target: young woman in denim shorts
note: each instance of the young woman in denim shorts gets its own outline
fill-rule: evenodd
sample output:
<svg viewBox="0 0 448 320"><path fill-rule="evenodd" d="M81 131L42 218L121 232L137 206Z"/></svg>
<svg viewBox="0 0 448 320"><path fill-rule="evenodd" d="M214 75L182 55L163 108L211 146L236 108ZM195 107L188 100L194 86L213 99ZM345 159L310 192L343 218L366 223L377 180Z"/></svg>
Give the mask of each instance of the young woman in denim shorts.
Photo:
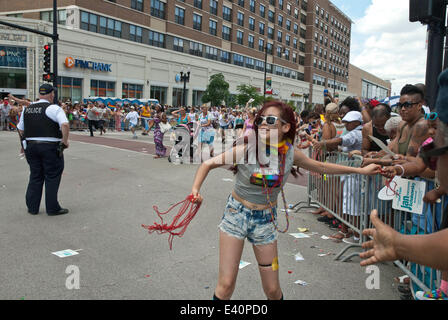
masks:
<svg viewBox="0 0 448 320"><path fill-rule="evenodd" d="M287 105L279 101L273 101L265 104L255 117L253 137L246 138L243 144L236 144L233 148L222 154L206 161L198 169L192 188L192 194L197 202L204 200L199 192L202 185L210 170L229 164L229 158L231 163L243 163L234 166L236 172L236 182L232 193L228 198L220 226L220 255L218 284L213 299L220 300L230 299L234 290L245 239L251 241L259 267L263 289L268 299L275 300L283 299L283 295L279 281L276 216L277 208L277 198L294 166L322 174L375 174L379 172L380 166L374 165L363 168L346 167L329 163L323 163L310 159L299 150L295 151L290 143L294 141L296 130L296 124L293 110ZM270 155L268 164L266 160L267 151Z"/></svg>

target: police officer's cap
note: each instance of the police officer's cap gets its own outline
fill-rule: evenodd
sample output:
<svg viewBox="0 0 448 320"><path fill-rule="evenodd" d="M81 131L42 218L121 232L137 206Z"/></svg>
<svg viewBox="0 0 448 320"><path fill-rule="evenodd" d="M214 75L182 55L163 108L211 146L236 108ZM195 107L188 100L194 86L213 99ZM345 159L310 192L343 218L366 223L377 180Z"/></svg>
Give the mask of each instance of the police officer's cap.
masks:
<svg viewBox="0 0 448 320"><path fill-rule="evenodd" d="M39 87L39 94L41 95L45 95L49 94L55 90L53 86L49 84L44 84Z"/></svg>

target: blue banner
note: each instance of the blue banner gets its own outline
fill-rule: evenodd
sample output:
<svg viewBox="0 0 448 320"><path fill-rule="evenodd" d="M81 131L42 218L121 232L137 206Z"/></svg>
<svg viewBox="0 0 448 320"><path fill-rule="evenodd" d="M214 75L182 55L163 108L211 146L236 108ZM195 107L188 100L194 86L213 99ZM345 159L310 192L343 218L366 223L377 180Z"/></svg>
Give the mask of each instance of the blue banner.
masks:
<svg viewBox="0 0 448 320"><path fill-rule="evenodd" d="M22 68L27 69L27 51L25 47L20 47L0 46L0 67Z"/></svg>

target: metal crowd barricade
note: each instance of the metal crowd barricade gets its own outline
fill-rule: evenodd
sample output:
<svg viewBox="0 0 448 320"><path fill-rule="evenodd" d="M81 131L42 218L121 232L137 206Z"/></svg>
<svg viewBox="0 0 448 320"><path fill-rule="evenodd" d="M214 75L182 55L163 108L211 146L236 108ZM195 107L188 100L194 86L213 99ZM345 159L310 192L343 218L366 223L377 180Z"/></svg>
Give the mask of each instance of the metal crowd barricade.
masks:
<svg viewBox="0 0 448 320"><path fill-rule="evenodd" d="M392 209L392 201L381 201L376 195L375 199L373 209L378 208L379 217L382 221L402 234L413 235L423 235L433 233L441 230L446 222L447 214L445 209L448 204L446 195L438 203L432 204L425 203L423 209L423 214L410 213L406 211ZM433 290L439 287L441 279L441 272L429 267L406 261L394 261L395 265L399 267L404 273L410 277L411 281L411 288L414 293L419 290L428 291ZM426 184L425 194L431 190L435 189L435 181L431 179L415 178L414 180L424 181ZM377 182L381 179L376 178L373 182L375 188L382 186ZM369 220L367 228L374 228Z"/></svg>
<svg viewBox="0 0 448 320"><path fill-rule="evenodd" d="M293 207L297 212L304 208L322 207L360 236L359 244L349 244L336 256L335 260L348 261L362 252L361 244L370 240L361 234L364 230L373 227L370 218L371 211L376 209L381 220L386 224L402 234L421 235L433 233L447 227L448 216L448 201L446 196L442 197L441 201L435 204L429 204L425 203L422 214L416 214L398 210L392 209L392 200L380 200L377 195L386 185L386 179L380 175L375 176L351 175L323 175L310 172L308 177L307 200L300 202ZM420 290L429 291L439 287L441 279L441 272L425 266L405 261L394 261L395 265L399 267L404 273L410 277L413 292ZM320 161L355 167L359 167L362 163L362 157L356 156L349 158L347 154L337 152L323 153L318 154L310 150L310 157ZM432 179L414 178L427 183L425 193L436 188L435 183ZM358 248L358 251L347 256L342 256L351 248ZM387 189L387 193L393 196L394 190L393 182Z"/></svg>

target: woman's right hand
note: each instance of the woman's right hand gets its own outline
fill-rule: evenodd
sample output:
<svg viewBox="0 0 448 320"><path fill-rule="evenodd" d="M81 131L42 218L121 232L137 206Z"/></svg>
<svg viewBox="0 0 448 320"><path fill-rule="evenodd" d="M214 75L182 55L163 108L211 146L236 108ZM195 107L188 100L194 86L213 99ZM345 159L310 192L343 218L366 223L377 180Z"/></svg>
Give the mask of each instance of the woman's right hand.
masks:
<svg viewBox="0 0 448 320"><path fill-rule="evenodd" d="M193 195L193 201L191 202L196 203L200 203L198 204L202 203L203 199L204 198L200 195L199 190L193 189L191 193L192 197Z"/></svg>

